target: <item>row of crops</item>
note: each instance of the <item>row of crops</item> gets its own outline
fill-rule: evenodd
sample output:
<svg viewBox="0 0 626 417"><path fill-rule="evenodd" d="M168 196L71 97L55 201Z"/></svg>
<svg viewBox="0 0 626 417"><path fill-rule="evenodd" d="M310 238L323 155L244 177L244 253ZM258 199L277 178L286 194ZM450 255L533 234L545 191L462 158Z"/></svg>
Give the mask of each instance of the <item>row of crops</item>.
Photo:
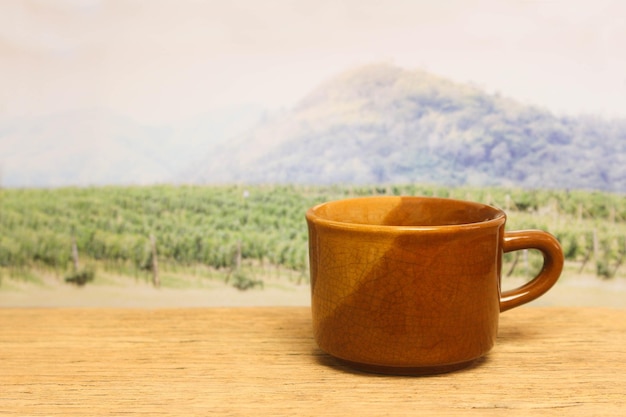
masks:
<svg viewBox="0 0 626 417"><path fill-rule="evenodd" d="M316 187L290 185L276 186L185 186L163 185L153 186L38 189L0 189L0 273L7 275L34 268L45 268L64 275L75 266L73 248L83 261L93 261L119 271L148 271L154 266L151 239L156 242L159 264L163 267L190 267L200 264L218 270L231 270L246 262L274 265L307 275L307 233L304 214L308 207L326 200L365 195L425 195L468 199L496 205L506 209L509 215L508 229L538 228L550 231L562 242L567 260L579 263L581 268L592 268L600 277L609 278L621 274L621 266L626 250L626 207L623 196L609 193L555 190L531 190L496 188L450 188L408 184L410 185Z"/></svg>

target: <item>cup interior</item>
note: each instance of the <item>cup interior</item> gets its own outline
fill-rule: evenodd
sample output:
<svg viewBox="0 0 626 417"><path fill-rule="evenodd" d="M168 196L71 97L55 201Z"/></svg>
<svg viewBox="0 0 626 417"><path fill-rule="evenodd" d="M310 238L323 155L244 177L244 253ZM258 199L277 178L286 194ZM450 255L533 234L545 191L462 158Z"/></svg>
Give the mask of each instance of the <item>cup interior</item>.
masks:
<svg viewBox="0 0 626 417"><path fill-rule="evenodd" d="M466 201L441 198L419 197L364 197L359 198L340 200L324 203L311 209L308 214L309 219L325 222L379 226L406 227L433 227L467 225L491 221L504 218L505 214L497 208L482 204Z"/></svg>

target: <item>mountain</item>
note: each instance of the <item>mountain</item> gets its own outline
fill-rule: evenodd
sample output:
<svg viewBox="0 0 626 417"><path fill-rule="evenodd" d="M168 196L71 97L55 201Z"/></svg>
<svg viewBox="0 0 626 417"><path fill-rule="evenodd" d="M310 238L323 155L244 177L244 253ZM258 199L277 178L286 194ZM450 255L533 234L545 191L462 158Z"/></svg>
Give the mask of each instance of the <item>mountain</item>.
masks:
<svg viewBox="0 0 626 417"><path fill-rule="evenodd" d="M390 183L423 182L453 185L505 185L538 188L596 189L626 192L626 120L606 120L592 116L558 117L544 109L524 105L511 99L486 93L477 86L458 84L423 71L404 69L388 65L372 65L344 73L317 88L290 111L264 121L252 130L232 140L209 148L208 156L190 172L189 181L207 183L241 182L260 183L284 182L318 184L341 183Z"/></svg>
<svg viewBox="0 0 626 417"><path fill-rule="evenodd" d="M102 108L84 109L44 116L29 117L8 121L0 121L0 185L11 187L40 187L126 184L150 184L176 181L189 166L199 162L207 146L225 139L241 129L243 125L256 123L260 114L259 109L247 106L207 114L176 124L160 126L146 126L118 113Z"/></svg>
<svg viewBox="0 0 626 417"><path fill-rule="evenodd" d="M626 193L626 120L607 120L592 116L558 117L544 109L524 105L511 99L487 93L475 86L456 83L423 71L404 69L388 65L370 65L341 74L314 89L294 107L276 114L264 114L258 107L240 106L200 115L192 120L160 126L146 126L114 111L103 109L86 109L44 116L0 121L0 187L44 187L76 185L179 183L291 183L314 184L353 183L402 183L415 182L451 185L498 185L537 188L595 189Z"/></svg>

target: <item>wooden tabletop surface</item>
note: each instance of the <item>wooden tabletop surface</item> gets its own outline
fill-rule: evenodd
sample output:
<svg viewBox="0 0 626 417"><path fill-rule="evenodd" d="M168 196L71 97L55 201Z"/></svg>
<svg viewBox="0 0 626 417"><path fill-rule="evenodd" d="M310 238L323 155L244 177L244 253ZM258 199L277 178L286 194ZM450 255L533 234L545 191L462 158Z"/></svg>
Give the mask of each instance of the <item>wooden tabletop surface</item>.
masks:
<svg viewBox="0 0 626 417"><path fill-rule="evenodd" d="M471 369L430 377L395 377L353 372L319 350L312 339L309 308L298 307L264 308L140 309L0 309L0 416L100 416L167 415L318 416L495 415L518 416L622 416L626 415L626 310L591 308L519 308L502 314L498 342L490 354Z"/></svg>

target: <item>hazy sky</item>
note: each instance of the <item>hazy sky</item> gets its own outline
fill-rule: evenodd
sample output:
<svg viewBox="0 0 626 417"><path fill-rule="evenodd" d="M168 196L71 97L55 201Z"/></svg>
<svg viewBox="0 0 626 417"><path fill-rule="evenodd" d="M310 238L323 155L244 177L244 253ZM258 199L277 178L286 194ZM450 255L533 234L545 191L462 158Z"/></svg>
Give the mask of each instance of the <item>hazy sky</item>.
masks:
<svg viewBox="0 0 626 417"><path fill-rule="evenodd" d="M91 106L109 107L147 123L167 123L223 107L252 103L271 108L289 107L326 78L356 66L374 62L386 62L409 68L421 68L458 81L468 81L523 101L544 106L558 113L586 112L626 118L626 1L572 0L517 1L509 0L405 0L257 0L0 0L0 119Z"/></svg>

